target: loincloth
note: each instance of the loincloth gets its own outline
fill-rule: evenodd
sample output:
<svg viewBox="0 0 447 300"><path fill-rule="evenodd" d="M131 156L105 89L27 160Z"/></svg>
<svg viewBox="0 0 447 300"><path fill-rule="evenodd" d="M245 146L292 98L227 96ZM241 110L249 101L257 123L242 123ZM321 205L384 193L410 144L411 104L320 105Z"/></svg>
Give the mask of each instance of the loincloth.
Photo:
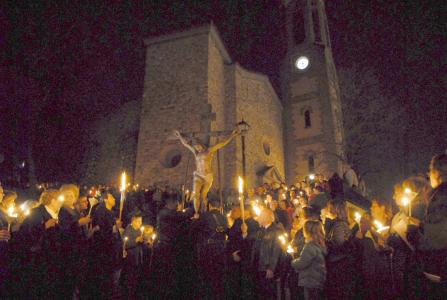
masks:
<svg viewBox="0 0 447 300"><path fill-rule="evenodd" d="M213 181L213 174L211 173L206 174L206 175L198 173L196 170L193 174L194 175L194 179L199 178L199 179L204 181L210 183Z"/></svg>

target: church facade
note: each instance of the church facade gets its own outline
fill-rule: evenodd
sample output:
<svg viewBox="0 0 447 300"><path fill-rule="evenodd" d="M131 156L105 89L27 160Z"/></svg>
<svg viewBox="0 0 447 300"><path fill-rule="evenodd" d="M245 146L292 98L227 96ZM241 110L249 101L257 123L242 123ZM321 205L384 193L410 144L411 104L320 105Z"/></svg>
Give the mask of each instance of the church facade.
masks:
<svg viewBox="0 0 447 300"><path fill-rule="evenodd" d="M195 163L193 155L173 137L173 130L178 130L188 138L194 137L209 145L223 141L240 121L248 124L246 134L236 138L216 155L213 162L214 172L214 188L225 190L235 189L237 176L244 176L247 187L254 187L268 181L285 181L291 185L311 173L320 173L329 176L334 172L342 172L338 157L343 155L341 145L343 135L341 123L341 108L335 67L333 62L323 1L286 1L288 49L282 69L281 99L273 88L267 76L247 70L231 59L214 25L206 26L146 40L146 62L144 90L141 102L129 104L111 119L98 121L97 126L102 133L95 136L99 152L121 157L121 166L101 160L102 155L96 155L97 159L89 166L92 181L115 185L120 170L125 169L131 174L132 181L142 186L157 184L191 188ZM120 141L120 136L127 149L113 150L110 145ZM304 33L305 37L302 41L296 40L297 30ZM117 119L129 125L110 127ZM118 137L112 144L108 135ZM106 179L102 174L108 174Z"/></svg>

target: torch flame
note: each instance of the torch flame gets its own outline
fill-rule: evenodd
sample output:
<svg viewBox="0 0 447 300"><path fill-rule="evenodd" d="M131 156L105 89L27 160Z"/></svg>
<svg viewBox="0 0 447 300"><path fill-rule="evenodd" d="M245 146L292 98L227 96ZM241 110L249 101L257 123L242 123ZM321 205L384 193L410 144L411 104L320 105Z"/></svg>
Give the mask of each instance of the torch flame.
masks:
<svg viewBox="0 0 447 300"><path fill-rule="evenodd" d="M238 179L238 186L239 194L243 194L244 188L243 189L244 182L241 176L239 176Z"/></svg>
<svg viewBox="0 0 447 300"><path fill-rule="evenodd" d="M121 175L121 182L120 191L122 192L126 190L126 174L124 171Z"/></svg>
<svg viewBox="0 0 447 300"><path fill-rule="evenodd" d="M292 245L289 244L287 247L287 253L292 254L295 252L292 246Z"/></svg>
<svg viewBox="0 0 447 300"><path fill-rule="evenodd" d="M360 222L361 218L361 214L359 212L355 212L355 220L358 222Z"/></svg>
<svg viewBox="0 0 447 300"><path fill-rule="evenodd" d="M403 196L405 197L402 197L402 202L403 206L408 206L410 202L410 200L407 196Z"/></svg>
<svg viewBox="0 0 447 300"><path fill-rule="evenodd" d="M261 208L259 206L255 205L254 204L253 209L254 213L258 216L260 216L261 212Z"/></svg>

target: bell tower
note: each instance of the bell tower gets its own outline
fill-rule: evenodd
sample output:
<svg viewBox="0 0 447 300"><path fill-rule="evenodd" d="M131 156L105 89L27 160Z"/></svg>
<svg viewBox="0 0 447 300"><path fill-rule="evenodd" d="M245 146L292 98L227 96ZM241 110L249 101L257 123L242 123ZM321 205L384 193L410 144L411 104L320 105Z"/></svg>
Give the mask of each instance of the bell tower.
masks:
<svg viewBox="0 0 447 300"><path fill-rule="evenodd" d="M341 102L337 76L332 54L326 14L323 0L283 0L286 14L287 53L283 63L281 72L282 80L282 94L284 106L284 129L286 169L286 178L289 183L294 183L312 173L319 173L329 177L335 172L341 174L343 153L343 135Z"/></svg>

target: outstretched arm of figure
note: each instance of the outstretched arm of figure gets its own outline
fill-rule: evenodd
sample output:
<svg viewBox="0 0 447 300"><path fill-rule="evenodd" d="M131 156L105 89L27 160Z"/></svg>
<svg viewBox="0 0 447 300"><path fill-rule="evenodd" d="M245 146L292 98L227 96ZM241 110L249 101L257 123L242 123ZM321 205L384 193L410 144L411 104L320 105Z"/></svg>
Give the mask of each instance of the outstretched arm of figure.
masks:
<svg viewBox="0 0 447 300"><path fill-rule="evenodd" d="M229 143L230 143L233 138L240 134L240 132L238 128L237 128L235 129L234 129L229 137L224 141L215 145L210 148L210 152L215 152L224 147Z"/></svg>
<svg viewBox="0 0 447 300"><path fill-rule="evenodd" d="M174 133L175 137L179 139L182 144L192 152L195 154L195 151L193 147L186 141L178 130L175 130Z"/></svg>

